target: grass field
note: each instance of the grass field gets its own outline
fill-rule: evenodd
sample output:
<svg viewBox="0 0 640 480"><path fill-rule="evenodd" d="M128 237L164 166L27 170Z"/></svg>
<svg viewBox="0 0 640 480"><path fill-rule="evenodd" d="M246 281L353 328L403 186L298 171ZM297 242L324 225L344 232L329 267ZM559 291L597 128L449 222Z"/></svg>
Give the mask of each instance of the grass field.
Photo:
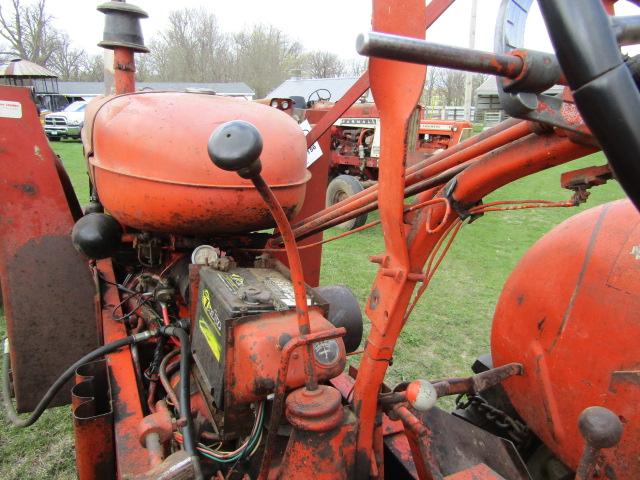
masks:
<svg viewBox="0 0 640 480"><path fill-rule="evenodd" d="M569 216L585 209L624 196L616 182L610 183L593 191L588 203L575 209L545 209L487 214L473 224L463 227L431 285L403 332L387 377L388 383L417 378L435 378L468 374L470 365L477 356L489 350L489 331L494 307L504 282L522 254L542 235ZM69 408L63 407L45 414L35 426L23 431L11 428L0 411L0 478L5 480L38 478L45 479L61 479L74 478L73 439ZM345 284L350 286L363 305L378 266L367 261L368 256L383 252L382 230L378 227L326 245L323 256L322 284ZM566 200L571 194L559 187L560 173L571 169L605 163L602 154L596 154L566 166L558 167L512 184L494 193L486 200L540 198L554 200ZM88 190L80 144L71 142L53 143L53 148L62 158L82 203L87 200ZM0 317L0 334L4 333L4 322Z"/></svg>

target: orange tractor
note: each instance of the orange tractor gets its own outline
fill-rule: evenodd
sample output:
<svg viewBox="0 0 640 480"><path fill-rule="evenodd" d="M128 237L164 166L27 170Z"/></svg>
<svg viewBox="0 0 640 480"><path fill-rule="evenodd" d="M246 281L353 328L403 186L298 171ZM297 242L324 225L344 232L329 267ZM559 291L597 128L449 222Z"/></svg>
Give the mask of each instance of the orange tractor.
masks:
<svg viewBox="0 0 640 480"><path fill-rule="evenodd" d="M454 0L373 0L372 32L358 37L358 52L370 57L368 70L330 111L307 113L313 128L305 137L290 115L269 106L193 92L135 92L135 53L145 50L139 20L147 15L129 3L109 2L98 7L106 16L103 47L113 49L116 93L89 104L82 133L92 201L81 210L63 167L48 145L28 89L0 86L0 271L8 336L4 343L3 398L7 417L19 428L34 424L47 407L71 403L79 479L364 479L405 478L461 480L588 479L640 479L639 341L640 199L640 95L635 80L637 63L620 55L619 45L638 40L638 19L611 17L613 2L594 0L539 0L557 55L519 49L531 0L503 0L494 54L424 42L425 31ZM385 378L399 335L460 228L489 212L508 209L566 207L586 201L588 191L615 176L630 198L583 212L552 230L526 254L505 285L493 321L489 354L478 359L470 376L385 384ZM497 75L503 106L513 119L412 164L409 145L416 137L415 111L429 64ZM328 208L323 205L330 160L327 155L306 168L307 149L317 141L328 152L333 124L370 87L381 121L378 183ZM323 231L378 208L386 249L369 259L379 267L364 309L371 327L360 352L363 325L359 305L345 286L318 286ZM601 150L608 156L608 165L572 171L560 179L573 194L568 202L535 200L482 202L490 192L519 179ZM461 395L453 414L436 406L437 399ZM556 83L567 85L561 98L548 97L541 92ZM360 363L345 370L348 353L360 353ZM450 301L464 301L464 292L454 291Z"/></svg>
<svg viewBox="0 0 640 480"><path fill-rule="evenodd" d="M357 103L348 109L335 123L331 129L330 176L326 198L326 206L330 207L374 184L378 181L380 154L380 144L381 132L378 108L373 103ZM433 120L426 118L426 110L418 104L415 111L418 120L412 117L413 127L417 129L416 139L409 144L410 155L408 165L417 162L438 151L447 149L472 135L472 123L465 121ZM367 213L340 225L344 229L349 230L360 227L367 222ZM316 110L329 110L334 105L323 102L312 106Z"/></svg>

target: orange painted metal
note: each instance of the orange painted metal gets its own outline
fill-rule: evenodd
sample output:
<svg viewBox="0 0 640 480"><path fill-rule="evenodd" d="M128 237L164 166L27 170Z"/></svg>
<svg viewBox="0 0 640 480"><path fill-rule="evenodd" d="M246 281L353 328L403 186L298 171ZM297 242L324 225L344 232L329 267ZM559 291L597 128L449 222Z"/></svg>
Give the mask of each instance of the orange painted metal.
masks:
<svg viewBox="0 0 640 480"><path fill-rule="evenodd" d="M139 425L143 418L142 401L138 389L131 351L130 347L125 347L106 356L110 375L114 421L115 449L117 478L121 479L143 473L150 468L149 457L146 450L140 443L137 433ZM121 300L115 285L115 277L111 261L108 259L97 261L95 273L108 282L104 287L99 306L101 322L105 344L127 336L126 328L123 323L115 321L112 315L114 306L119 304ZM115 315L122 315L121 309L116 309Z"/></svg>
<svg viewBox="0 0 640 480"><path fill-rule="evenodd" d="M273 190L288 216L294 216L302 204L309 175L306 166L306 151L304 135L293 119L277 109L241 100L196 93L146 92L108 98L90 103L85 124L91 126L82 133L91 176L101 201L107 210L124 225L142 230L188 235L243 232L275 226L269 210L250 181L241 178L235 173L219 169L210 160L207 153L207 141L212 131L220 124L233 119L245 120L255 125L266 140L261 157L264 177Z"/></svg>
<svg viewBox="0 0 640 480"><path fill-rule="evenodd" d="M80 480L112 480L115 475L115 456L113 426L113 408L111 402L111 389L107 364L105 360L98 360L82 366L76 371L76 383L72 390L72 402L75 443L76 471Z"/></svg>
<svg viewBox="0 0 640 480"><path fill-rule="evenodd" d="M273 391L277 380L283 348L282 342L299 335L295 312L274 312L253 320L249 319L238 323L233 327L233 337L228 339L227 348L225 405L243 404L263 400ZM285 382L287 390L300 387L305 384L305 367L303 361L304 347L300 347L293 351ZM346 355L342 339L337 339L340 351L336 361L330 365L324 365L314 360L315 370L319 381L325 381L338 375L344 369ZM310 327L313 332L326 332L334 330L334 326L324 318L318 309L313 308L309 310Z"/></svg>
<svg viewBox="0 0 640 480"><path fill-rule="evenodd" d="M343 327L328 330L315 332L305 335L301 335L293 338L286 343L282 349L280 357L280 364L274 394L271 417L269 421L268 432L263 455L258 476L258 480L266 480L270 474L275 448L275 442L281 418L287 383L288 371L293 352L299 347L313 343L340 337L344 336L346 331Z"/></svg>
<svg viewBox="0 0 640 480"><path fill-rule="evenodd" d="M542 238L526 254L509 278L498 303L493 323L491 344L494 364L500 365L513 361L524 363L524 375L504 381L504 386L518 412L538 436L570 467L576 468L585 445L577 425L579 414L589 406L603 406L613 411L623 421L624 431L619 446L602 451L606 471L620 479L640 478L640 465L638 458L640 431L640 387L637 347L640 330L636 315L640 308L640 216L629 201L623 200L590 209L564 222Z"/></svg>
<svg viewBox="0 0 640 480"><path fill-rule="evenodd" d="M441 15L453 4L455 0L432 0L426 5L425 16L425 29L427 29L440 18Z"/></svg>
<svg viewBox="0 0 640 480"><path fill-rule="evenodd" d="M489 193L515 180L551 167L594 153L596 148L575 144L569 138L556 135L540 135L533 134L492 151L480 157L463 172L457 176L457 183L453 196L455 200L471 204L480 200Z"/></svg>
<svg viewBox="0 0 640 480"><path fill-rule="evenodd" d="M419 130L419 141L416 147L417 150L432 153L449 148L460 143L463 134L470 132L473 126L471 122L464 120L443 120L426 118L426 110L423 109L420 121ZM430 140L426 140L428 134Z"/></svg>
<svg viewBox="0 0 640 480"><path fill-rule="evenodd" d="M305 388L294 391L286 399L286 416L293 429L277 477L282 479L297 478L315 478L325 480L349 480L353 475L355 444L355 417L352 412L342 406L340 392L332 386L322 385L315 391L310 391Z"/></svg>
<svg viewBox="0 0 640 480"><path fill-rule="evenodd" d="M404 220L403 204L405 183L405 165L409 127L408 122L421 94L427 67L371 58L369 65L372 93L380 114L380 119L383 126L381 134L381 157L385 160L380 164L378 191L380 214L386 250L385 259L376 278L366 311L371 321L371 328L354 389L354 406L359 418L357 441L356 478L364 478L369 475L371 466L378 393L403 322L404 310L396 307L403 302L402 294L394 295L396 288L410 284L410 288L404 289L410 296L414 283L406 278L411 269ZM421 0L391 1L374 1L372 22L373 30L388 33L395 33L417 38L423 38L426 21L424 4ZM396 271L397 275L392 277L381 274L384 268ZM402 90L396 87L402 83Z"/></svg>
<svg viewBox="0 0 640 480"><path fill-rule="evenodd" d="M286 256L288 261L290 278L295 300L295 311L299 335L305 335L311 333L311 329L307 299L306 287L301 263L296 241L292 231L291 226L281 205L271 189L264 180L260 173L250 178L269 210L283 239ZM318 382L317 374L314 363L312 346L308 343L303 350L303 358L306 387L312 390L317 388Z"/></svg>
<svg viewBox="0 0 640 480"><path fill-rule="evenodd" d="M0 86L0 221L0 281L4 298L4 312L9 340L13 383L18 412L32 411L50 386L67 367L99 344L93 305L94 290L89 269L84 259L73 247L69 239L70 232L81 211L67 175L44 134L29 88ZM52 406L68 404L70 400L69 391L74 384L70 381L53 400ZM60 350L58 345L68 345Z"/></svg>
<svg viewBox="0 0 640 480"><path fill-rule="evenodd" d="M463 471L445 477L445 480L508 480L503 477L484 464L480 464L473 467Z"/></svg>

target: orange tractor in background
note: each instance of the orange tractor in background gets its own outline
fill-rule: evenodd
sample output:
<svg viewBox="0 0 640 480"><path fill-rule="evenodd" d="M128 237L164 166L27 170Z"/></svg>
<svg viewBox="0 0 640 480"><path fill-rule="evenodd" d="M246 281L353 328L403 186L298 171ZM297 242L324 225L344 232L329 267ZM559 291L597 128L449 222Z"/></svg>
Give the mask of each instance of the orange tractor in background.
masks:
<svg viewBox="0 0 640 480"><path fill-rule="evenodd" d="M0 86L0 275L8 335L4 342L2 393L6 416L17 428L32 426L49 406L71 404L79 479L176 480L181 479L456 480L632 480L640 478L640 214L640 101L638 61L622 56L619 47L640 39L639 19L613 17L613 0L538 0L557 55L521 48L530 0L502 0L494 54L424 42L425 32L454 0L373 0L372 32L358 36L357 50L370 58L368 69L331 109L305 112L312 128L305 137L293 116L272 106L195 92L136 92L134 54L145 50L139 21L147 14L131 4L111 1L98 7L106 16L103 47L114 50L115 94L92 101L87 107L82 137L91 189L90 203L81 208L62 164L47 142L28 89ZM460 229L492 212L528 208L567 208L585 202L590 190L615 177L629 198L588 210L561 224L532 246L507 281L495 310L488 353L476 361L469 376L407 381L388 386L385 376L401 333L412 314ZM411 148L418 138L417 106L429 64L496 75L503 108L514 118L429 156ZM370 87L381 126L377 183L333 205L324 206L331 161L332 127ZM369 258L378 268L363 309L371 324L364 343L362 310L348 287L318 284L323 243L345 237L322 238L323 231L378 209L381 218L359 229L381 224L385 250ZM486 201L486 196L519 179L601 150L609 163L566 172L560 180L572 197L560 202L537 198ZM308 166L308 149L317 142L325 154ZM453 413L439 407L438 398L457 397ZM543 94L553 84L566 85L560 98ZM464 291L450 291L450 302L467 302ZM348 354L360 357L346 368Z"/></svg>
<svg viewBox="0 0 640 480"><path fill-rule="evenodd" d="M330 175L326 198L326 206L330 207L374 184L378 181L381 129L379 112L374 103L356 103L345 112L331 128ZM467 121L434 120L426 117L426 110L418 104L412 121L416 139L410 143L409 148L411 153L409 165L471 137L473 125ZM368 214L364 214L339 226L347 231L365 225ZM318 102L311 107L315 110L330 110L334 105L327 102Z"/></svg>

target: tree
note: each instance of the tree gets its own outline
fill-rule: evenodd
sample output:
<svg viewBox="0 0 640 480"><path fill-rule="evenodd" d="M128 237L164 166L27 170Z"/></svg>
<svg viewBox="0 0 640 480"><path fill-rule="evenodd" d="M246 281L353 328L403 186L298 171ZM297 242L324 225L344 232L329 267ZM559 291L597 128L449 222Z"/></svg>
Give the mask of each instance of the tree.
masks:
<svg viewBox="0 0 640 480"><path fill-rule="evenodd" d="M8 42L11 50L21 57L43 66L49 66L52 56L59 45L60 33L52 26L52 18L45 10L45 0L40 0L36 3L26 6L22 5L20 0L12 0L11 9L7 10L0 7L0 36Z"/></svg>
<svg viewBox="0 0 640 480"><path fill-rule="evenodd" d="M258 98L264 97L268 92L287 78L290 70L301 66L303 49L301 44L291 40L281 31L270 25L259 24L254 26L250 31L238 33L234 36L235 44L235 63L237 67L236 77L248 83L256 92Z"/></svg>
<svg viewBox="0 0 640 480"><path fill-rule="evenodd" d="M350 76L356 76L358 77L362 75L368 67L368 60L365 58L354 58L346 62L346 73Z"/></svg>
<svg viewBox="0 0 640 480"><path fill-rule="evenodd" d="M57 46L53 52L49 63L51 68L58 74L60 80L67 81L77 81L82 75L89 62L88 55L84 50L73 47L67 33L61 33L59 37Z"/></svg>
<svg viewBox="0 0 640 480"><path fill-rule="evenodd" d="M444 105L454 105L458 106L463 104L464 100L464 95L465 73L458 71L446 69L440 69L440 73L439 92Z"/></svg>
<svg viewBox="0 0 640 480"><path fill-rule="evenodd" d="M77 80L81 81L100 82L104 81L104 69L103 54L96 54L91 56L85 56L84 62L80 70Z"/></svg>
<svg viewBox="0 0 640 480"><path fill-rule="evenodd" d="M169 16L169 27L150 43L151 54L142 61L140 73L148 78L156 77L160 80L204 82L219 81L228 81L232 75L231 69L232 59L229 38L220 29L215 15L202 8L186 8L181 10L172 11Z"/></svg>
<svg viewBox="0 0 640 480"><path fill-rule="evenodd" d="M438 83L440 76L439 72L437 67L429 67L427 70L427 75L424 86L423 93L421 96L420 103L426 106L433 106L436 101L435 95L436 97Z"/></svg>
<svg viewBox="0 0 640 480"><path fill-rule="evenodd" d="M311 78L333 78L342 76L345 72L345 65L336 54L325 51L313 51L304 55L303 62L304 68L305 70Z"/></svg>

